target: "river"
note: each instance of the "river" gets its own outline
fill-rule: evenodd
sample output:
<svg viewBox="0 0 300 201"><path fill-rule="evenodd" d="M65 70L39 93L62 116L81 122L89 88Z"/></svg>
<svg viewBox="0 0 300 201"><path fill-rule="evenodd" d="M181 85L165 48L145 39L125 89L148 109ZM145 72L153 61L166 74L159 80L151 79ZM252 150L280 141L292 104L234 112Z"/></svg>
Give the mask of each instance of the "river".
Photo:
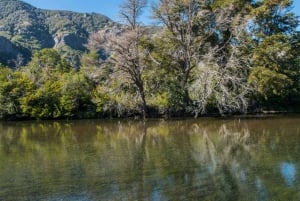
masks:
<svg viewBox="0 0 300 201"><path fill-rule="evenodd" d="M164 120L149 120L145 123L137 121L121 120L98 120L19 122L0 122L0 200L11 201L19 200L74 201L92 201L96 200L121 201L149 200L154 201L208 200L229 201L239 200L243 201L264 200L300 200L300 116L278 116L274 117L261 117L246 119L233 118L229 119L207 118L163 121Z"/></svg>

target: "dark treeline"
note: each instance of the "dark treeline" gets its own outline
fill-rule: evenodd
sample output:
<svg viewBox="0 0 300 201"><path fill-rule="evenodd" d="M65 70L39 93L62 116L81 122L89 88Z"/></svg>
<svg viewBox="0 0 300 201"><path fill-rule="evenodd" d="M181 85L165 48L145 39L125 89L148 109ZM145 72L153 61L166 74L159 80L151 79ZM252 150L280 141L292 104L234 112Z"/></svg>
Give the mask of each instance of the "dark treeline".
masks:
<svg viewBox="0 0 300 201"><path fill-rule="evenodd" d="M113 117L141 116L146 117L164 115L169 116L215 114L231 114L251 112L259 112L263 110L289 110L296 111L300 101L300 35L297 31L298 19L291 11L292 0L263 0L259 1L245 0L160 0L153 8L153 15L159 26L151 27L142 26L138 19L147 3L146 0L125 0L120 9L120 15L124 20L124 24L103 29L91 36L87 45L89 51L81 57L81 69L74 69L53 49L45 49L35 52L29 65L13 70L0 66L0 118L5 119L32 119Z"/></svg>

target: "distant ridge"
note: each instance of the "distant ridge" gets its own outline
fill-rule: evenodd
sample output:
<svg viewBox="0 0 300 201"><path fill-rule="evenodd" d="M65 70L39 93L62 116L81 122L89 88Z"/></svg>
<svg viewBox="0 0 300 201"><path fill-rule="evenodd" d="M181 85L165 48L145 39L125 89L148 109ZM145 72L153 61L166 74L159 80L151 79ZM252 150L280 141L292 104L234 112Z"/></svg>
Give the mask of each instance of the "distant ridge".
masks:
<svg viewBox="0 0 300 201"><path fill-rule="evenodd" d="M90 13L81 13L69 11L39 9L31 5L20 0L0 0L0 63L13 67L24 65L29 61L33 52L45 48L55 48L75 67L79 66L80 55L86 50L84 44L88 41L89 34L97 31L107 26L113 26L114 22L110 19L102 14Z"/></svg>

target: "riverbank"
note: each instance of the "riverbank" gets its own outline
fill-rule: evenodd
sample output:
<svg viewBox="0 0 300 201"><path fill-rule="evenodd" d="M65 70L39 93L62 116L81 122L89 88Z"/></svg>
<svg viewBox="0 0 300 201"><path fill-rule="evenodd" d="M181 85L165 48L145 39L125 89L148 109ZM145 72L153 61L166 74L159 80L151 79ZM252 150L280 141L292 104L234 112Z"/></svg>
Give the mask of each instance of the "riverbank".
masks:
<svg viewBox="0 0 300 201"><path fill-rule="evenodd" d="M19 116L13 116L6 118L1 118L0 121L58 121L81 120L97 119L102 120L134 120L138 121L142 120L146 121L156 119L168 120L191 119L211 118L220 119L224 119L237 118L241 119L264 118L282 117L287 116L294 116L296 117L300 115L300 111L277 110L261 110L260 112L256 111L245 113L224 114L214 113L210 113L199 115L196 118L195 115L191 113L163 114L154 114L148 115L144 120L141 114L137 114L128 116L121 116L103 115L84 117L79 117L57 118L47 118L43 119L35 118L31 118Z"/></svg>

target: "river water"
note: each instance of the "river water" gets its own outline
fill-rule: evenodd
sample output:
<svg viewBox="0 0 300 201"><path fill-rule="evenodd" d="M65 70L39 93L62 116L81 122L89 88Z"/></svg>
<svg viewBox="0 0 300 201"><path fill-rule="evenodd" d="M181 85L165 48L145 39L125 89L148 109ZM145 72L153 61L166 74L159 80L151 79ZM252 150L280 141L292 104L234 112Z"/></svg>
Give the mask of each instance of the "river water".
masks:
<svg viewBox="0 0 300 201"><path fill-rule="evenodd" d="M225 119L207 118L163 121L159 120L149 120L145 123L136 121L96 120L48 122L0 122L0 200L9 201L13 200L80 201L92 201L96 200L121 201L149 200L154 201L208 200L229 201L239 200L243 201L264 200L300 200L300 116L294 116L242 119Z"/></svg>

